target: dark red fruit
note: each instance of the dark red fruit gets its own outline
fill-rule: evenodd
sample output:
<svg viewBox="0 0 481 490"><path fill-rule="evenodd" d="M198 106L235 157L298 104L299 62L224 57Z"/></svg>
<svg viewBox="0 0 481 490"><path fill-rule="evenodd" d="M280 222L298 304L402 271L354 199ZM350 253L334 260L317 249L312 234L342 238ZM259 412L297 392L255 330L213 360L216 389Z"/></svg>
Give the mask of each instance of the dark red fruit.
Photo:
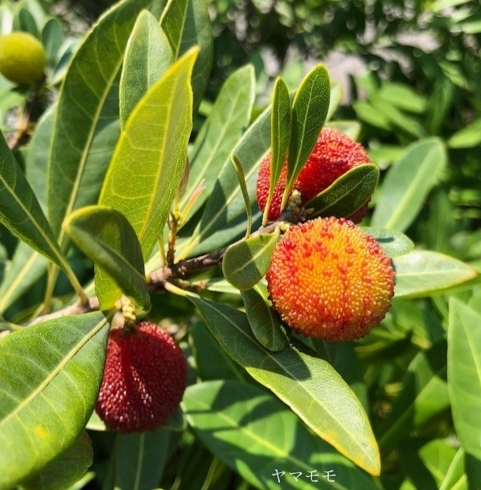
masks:
<svg viewBox="0 0 481 490"><path fill-rule="evenodd" d="M139 322L136 330L130 330L119 327L111 330L109 335L104 373L96 408L97 413L109 429L121 432L137 432L152 431L163 425L178 407L187 385L187 363L182 351L168 332L149 322Z"/></svg>

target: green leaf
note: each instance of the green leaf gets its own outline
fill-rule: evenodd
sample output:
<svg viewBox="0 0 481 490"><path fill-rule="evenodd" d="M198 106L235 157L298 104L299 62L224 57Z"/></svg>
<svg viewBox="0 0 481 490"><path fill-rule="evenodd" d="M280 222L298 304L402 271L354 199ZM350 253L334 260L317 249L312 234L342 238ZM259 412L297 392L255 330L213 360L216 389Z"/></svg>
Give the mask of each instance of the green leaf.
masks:
<svg viewBox="0 0 481 490"><path fill-rule="evenodd" d="M272 233L249 238L229 248L225 254L222 263L223 274L228 281L237 288L243 291L250 289L256 285L265 275L269 269L273 252L279 238L280 233L277 228L276 231Z"/></svg>
<svg viewBox="0 0 481 490"><path fill-rule="evenodd" d="M3 135L0 135L0 221L16 236L43 255L61 267L68 268L65 258L55 240L53 233L37 199L11 151L8 147Z"/></svg>
<svg viewBox="0 0 481 490"><path fill-rule="evenodd" d="M388 102L398 108L405 111L420 114L424 112L426 108L426 99L417 93L408 86L400 83L384 82L381 89L376 94L379 98Z"/></svg>
<svg viewBox="0 0 481 490"><path fill-rule="evenodd" d="M473 268L461 261L440 253L429 251L417 251L415 250L399 257L394 258L393 262L396 273L395 278L396 282L395 289L395 297L419 297L428 296L433 293L464 282L476 276L476 272Z"/></svg>
<svg viewBox="0 0 481 490"><path fill-rule="evenodd" d="M448 147L456 149L467 148L472 148L478 146L481 142L481 119L479 119L474 122L468 126L458 131L451 136L447 142Z"/></svg>
<svg viewBox="0 0 481 490"><path fill-rule="evenodd" d="M129 118L115 150L100 196L99 204L111 207L121 212L130 222L136 232L142 247L144 258L148 259L165 225L173 199L182 179L186 163L187 146L192 126L192 93L190 87L191 70L197 55L198 49L194 48L174 64L168 70L149 90L136 107Z"/></svg>
<svg viewBox="0 0 481 490"><path fill-rule="evenodd" d="M468 490L467 477L464 471L464 457L465 451L461 448L459 448L451 462L449 467L439 487L439 490Z"/></svg>
<svg viewBox="0 0 481 490"><path fill-rule="evenodd" d="M313 213L309 215L309 218L334 216L339 217L349 217L366 203L375 191L379 177L379 170L377 166L373 164L364 164L350 170L336 180L326 189L305 204L305 209L314 208Z"/></svg>
<svg viewBox="0 0 481 490"><path fill-rule="evenodd" d="M333 128L338 130L348 135L352 140L358 140L361 130L361 124L357 121L331 121L324 126L328 127Z"/></svg>
<svg viewBox="0 0 481 490"><path fill-rule="evenodd" d="M199 320L189 329L189 333L193 341L193 352L197 369L200 379L204 381L222 379L233 379L242 382L252 381L250 377L241 366L238 365L225 351L219 344L203 321Z"/></svg>
<svg viewBox="0 0 481 490"><path fill-rule="evenodd" d="M371 222L372 226L380 227L402 231L406 230L415 219L424 203L426 197L431 189L438 181L446 165L446 155L442 142L435 138L428 138L412 144L406 149L403 155L390 169L383 183Z"/></svg>
<svg viewBox="0 0 481 490"><path fill-rule="evenodd" d="M297 91L293 102L287 171L287 181L283 201L283 208L291 192L292 187L313 149L327 116L330 102L330 83L328 71L321 63L311 70L302 82Z"/></svg>
<svg viewBox="0 0 481 490"><path fill-rule="evenodd" d="M229 160L228 165L224 165L205 208L198 226L192 234L192 238L178 247L178 261L194 254L201 254L209 251L207 239L222 229L221 237L229 237L223 230L235 224L237 218L242 217L241 225L245 230L245 206L240 186L235 174L235 170ZM267 108L248 129L236 146L233 152L242 163L248 191L251 202L255 201L255 191L258 169L261 161L270 146L270 108ZM229 242L217 243L218 249Z"/></svg>
<svg viewBox="0 0 481 490"><path fill-rule="evenodd" d="M48 203L49 221L55 234L60 234L60 244L65 238L60 226L73 209L96 203L107 167L114 147L119 135L118 112L118 80L127 42L138 13L149 4L151 0L127 0L120 3L101 18L76 52L71 62L60 93L49 159Z"/></svg>
<svg viewBox="0 0 481 490"><path fill-rule="evenodd" d="M243 168L241 163L235 154L231 154L231 161L234 167L244 201L246 211L247 219L247 223L246 225L247 229L246 233L246 237L249 237L251 233L253 219L250 199L248 193L247 186L244 173Z"/></svg>
<svg viewBox="0 0 481 490"><path fill-rule="evenodd" d="M12 30L15 31L21 31L29 33L33 36L37 38L38 36L38 30L37 25L33 16L26 8L21 7L16 10L14 14Z"/></svg>
<svg viewBox="0 0 481 490"><path fill-rule="evenodd" d="M78 210L70 215L64 225L67 233L74 243L93 261L95 265L108 275L111 280L103 281L96 277L96 294L99 299L102 311L111 308L123 293L129 297L137 307L147 310L150 308L150 298L146 282L144 264L141 247L134 230L127 219L119 212L103 206L89 206Z"/></svg>
<svg viewBox="0 0 481 490"><path fill-rule="evenodd" d="M381 247L385 254L391 258L397 257L405 254L409 252L414 248L414 244L407 236L400 232L381 228L371 227L361 227L362 230L375 238L375 239Z"/></svg>
<svg viewBox="0 0 481 490"><path fill-rule="evenodd" d="M201 48L192 73L193 107L193 113L196 113L204 94L210 75L213 59L213 34L206 0L170 0L164 10L160 23L170 43L175 59L179 58L195 45Z"/></svg>
<svg viewBox="0 0 481 490"><path fill-rule="evenodd" d="M191 209L188 217L192 216L202 205L213 191L216 180L224 166L231 166L230 157L243 132L249 123L255 92L255 79L253 67L249 65L235 71L226 81L222 87L213 106L196 139L190 154L191 166L189 180L186 190L180 204L182 210L194 191L204 180L204 190Z"/></svg>
<svg viewBox="0 0 481 490"><path fill-rule="evenodd" d="M373 490L377 487L373 479L357 468L347 460L341 457L328 445L312 434L288 408L271 394L259 386L231 381L211 381L192 386L187 389L182 403L189 423L209 450L236 471L252 485L260 489L324 489L351 490L355 488L366 490ZM331 475L331 484L327 480L327 474ZM278 469L279 481L275 474ZM297 479L293 476L300 472ZM314 477L311 482L309 474Z"/></svg>
<svg viewBox="0 0 481 490"><path fill-rule="evenodd" d="M52 18L47 21L42 30L42 43L45 49L47 60L47 66L52 72L56 65L58 53L63 41L64 34L62 24L58 18Z"/></svg>
<svg viewBox="0 0 481 490"><path fill-rule="evenodd" d="M168 40L165 34L155 18L150 12L144 10L140 14L130 36L126 49L119 90L120 104L120 120L122 129L125 129L126 122L133 109L153 84L164 74L174 61L174 56Z"/></svg>
<svg viewBox="0 0 481 490"><path fill-rule="evenodd" d="M354 101L353 104L353 108L357 116L360 120L364 121L373 126L387 131L390 127L390 123L386 115L382 113L373 107L370 103L363 101Z"/></svg>
<svg viewBox="0 0 481 490"><path fill-rule="evenodd" d="M271 144L270 167L270 182L267 202L265 207L263 223L267 224L267 218L275 188L284 166L289 145L291 118L291 105L288 88L282 78L278 77L274 85L271 115Z"/></svg>
<svg viewBox="0 0 481 490"><path fill-rule="evenodd" d="M376 434L381 449L391 448L400 440L407 438L414 429L419 428L436 415L441 413L449 408L449 399L446 381L446 355L447 349L446 342L442 340L427 351L418 353L409 366L402 382L403 389L395 401L389 414L379 427Z"/></svg>
<svg viewBox="0 0 481 490"><path fill-rule="evenodd" d="M93 460L93 452L92 443L86 431L83 431L76 442L48 465L38 474L34 477L22 482L22 489L27 490L64 490L74 484L85 475Z"/></svg>
<svg viewBox="0 0 481 490"><path fill-rule="evenodd" d="M247 318L255 337L261 345L270 351L281 351L289 347L289 339L282 321L280 317L275 310L273 310L267 300L267 292L263 290L266 288L260 283L252 289L242 292L242 298L245 306Z"/></svg>
<svg viewBox="0 0 481 490"><path fill-rule="evenodd" d="M481 424L481 331L478 327L481 323L481 314L453 297L449 303L448 354L448 387L451 404L453 419L457 435L465 451L476 459L481 460L481 449L479 428Z"/></svg>
<svg viewBox="0 0 481 490"><path fill-rule="evenodd" d="M117 442L115 458L115 488L121 490L151 490L158 487L162 477L167 461L179 438L180 434L162 428L152 432L147 432L136 434L119 434Z"/></svg>
<svg viewBox="0 0 481 490"><path fill-rule="evenodd" d="M330 100L329 109L326 117L326 121L330 121L330 120L336 111L340 104L342 99L342 88L340 83L331 79L330 86Z"/></svg>
<svg viewBox="0 0 481 490"><path fill-rule="evenodd" d="M101 381L109 326L101 312L50 320L12 333L0 341L0 443L4 449L0 455L0 488L10 488L20 481L40 470L73 444L83 429L94 407Z"/></svg>
<svg viewBox="0 0 481 490"><path fill-rule="evenodd" d="M315 433L333 446L342 454L370 473L378 476L380 469L380 462L378 448L366 415L358 399L328 362L292 347L279 352L271 352L261 346L254 338L245 313L221 304L192 295L188 298L198 307L209 329L229 355L246 369L251 376L272 391L294 411Z"/></svg>
<svg viewBox="0 0 481 490"><path fill-rule="evenodd" d="M11 261L9 262L8 267L0 287L0 314L2 314L18 299L28 292L31 287L45 274L47 270L48 262L45 257L34 250L24 242L19 242L16 248Z"/></svg>

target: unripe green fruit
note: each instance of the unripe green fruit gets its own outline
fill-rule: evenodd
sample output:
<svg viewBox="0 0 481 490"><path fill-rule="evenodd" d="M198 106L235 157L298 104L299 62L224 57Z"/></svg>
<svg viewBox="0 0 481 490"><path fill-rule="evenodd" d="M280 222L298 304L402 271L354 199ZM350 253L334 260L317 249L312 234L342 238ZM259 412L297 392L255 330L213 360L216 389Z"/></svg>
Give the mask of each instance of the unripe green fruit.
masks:
<svg viewBox="0 0 481 490"><path fill-rule="evenodd" d="M32 85L39 81L44 75L44 69L46 62L46 56L42 43L30 34L23 32L13 32L13 33L0 37L0 72L4 77L18 85Z"/></svg>

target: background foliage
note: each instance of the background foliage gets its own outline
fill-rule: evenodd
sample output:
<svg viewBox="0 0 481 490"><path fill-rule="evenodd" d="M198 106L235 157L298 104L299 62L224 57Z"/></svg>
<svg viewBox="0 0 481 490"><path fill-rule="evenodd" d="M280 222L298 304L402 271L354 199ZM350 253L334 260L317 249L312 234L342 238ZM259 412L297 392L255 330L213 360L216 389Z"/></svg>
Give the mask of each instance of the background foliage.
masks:
<svg viewBox="0 0 481 490"><path fill-rule="evenodd" d="M53 319L6 336L0 341L1 381L0 435L6 456L0 456L0 489L22 480L23 488L222 489L280 488L274 470L286 471L281 488L410 489L481 489L481 286L472 273L481 269L480 223L481 183L481 111L480 72L481 9L479 2L456 0L419 1L209 0L212 40L203 2L185 2L184 18L168 16L158 23L166 1L126 1L91 26L112 2L1 1L0 28L3 34L14 28L32 33L43 41L48 57L46 87L35 92L19 89L0 76L0 126L14 152L2 141L2 217L0 260L2 330L15 330L47 310L58 310L73 302L72 277L109 308L119 298L119 284L139 308L151 308L149 317L170 329L180 341L190 365L190 383L180 412L155 433L117 435L107 432L91 413L102 367L107 325L101 313L72 316L62 336L54 334L66 320ZM186 259L225 246L246 234L245 203L230 157L233 152L242 164L251 202L258 163L271 144L269 105L276 72L280 72L290 92L298 87L309 67L335 53L355 56L366 68L349 79L350 102L341 105L340 85L332 84L327 124L342 129L364 143L381 176L365 226L381 243L388 238L394 245L386 250L396 266L396 298L382 325L359 342L332 344L294 339L292 350L273 332L256 331L255 322L238 308L265 295L262 286L249 298L224 280L219 268L194 278L209 285L204 296L150 295L142 276L160 268L159 253L152 253L157 234L162 233L177 185L162 192L168 199L148 189L154 213L121 204L138 198L137 188L126 185L124 168L136 152L128 143L146 134L142 124L157 119L167 97L176 106L178 120L158 129L145 158L150 182L183 181L182 146L189 144L190 175L179 209L183 209L203 178L205 189L186 215L178 233L176 259ZM136 78L128 78L140 52L163 53ZM36 416L50 413L47 405L54 404L57 417L46 430ZM102 226L107 220L117 225L119 239L110 241ZM31 363L39 349L38 337L45 339L45 364ZM41 452L28 439L33 432L45 443ZM192 100L186 95L191 71L195 80ZM164 153L179 165L158 166ZM382 475L375 475L377 446L381 457ZM133 32L142 43L136 51L128 41ZM90 236L107 237L93 251ZM247 244L268 251L270 240ZM317 470L319 482L310 482L304 475ZM93 286L93 267L88 257L94 258L98 278ZM324 471L336 473L335 483L328 483ZM259 225L260 214L253 204L254 227ZM129 218L113 212L95 204L114 207ZM327 210L334 200L332 192L323 203ZM68 402L56 393L76 393ZM111 262L119 251L126 263ZM304 472L299 482L287 473ZM45 255L60 267L52 270Z"/></svg>

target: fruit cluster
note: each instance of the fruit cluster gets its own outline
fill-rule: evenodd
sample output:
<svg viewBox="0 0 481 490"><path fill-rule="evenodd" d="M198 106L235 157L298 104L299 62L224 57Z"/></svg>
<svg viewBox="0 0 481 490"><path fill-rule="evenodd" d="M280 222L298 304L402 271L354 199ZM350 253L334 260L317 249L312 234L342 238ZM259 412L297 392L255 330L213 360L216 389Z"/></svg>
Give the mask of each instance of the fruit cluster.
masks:
<svg viewBox="0 0 481 490"><path fill-rule="evenodd" d="M360 338L381 322L389 308L394 291L394 271L390 261L374 238L355 226L366 214L368 202L348 219L332 217L315 219L289 227L275 248L270 268L266 276L270 301L285 323L299 334L328 341L347 341ZM363 147L335 129L323 129L312 153L294 185L294 189L300 193L301 206L325 189L348 170L364 163L369 163L369 158ZM269 189L270 157L268 156L262 161L257 184L257 194L259 207L264 210ZM281 214L280 205L285 186L287 172L285 167L274 192L274 196L268 218L275 221Z"/></svg>

